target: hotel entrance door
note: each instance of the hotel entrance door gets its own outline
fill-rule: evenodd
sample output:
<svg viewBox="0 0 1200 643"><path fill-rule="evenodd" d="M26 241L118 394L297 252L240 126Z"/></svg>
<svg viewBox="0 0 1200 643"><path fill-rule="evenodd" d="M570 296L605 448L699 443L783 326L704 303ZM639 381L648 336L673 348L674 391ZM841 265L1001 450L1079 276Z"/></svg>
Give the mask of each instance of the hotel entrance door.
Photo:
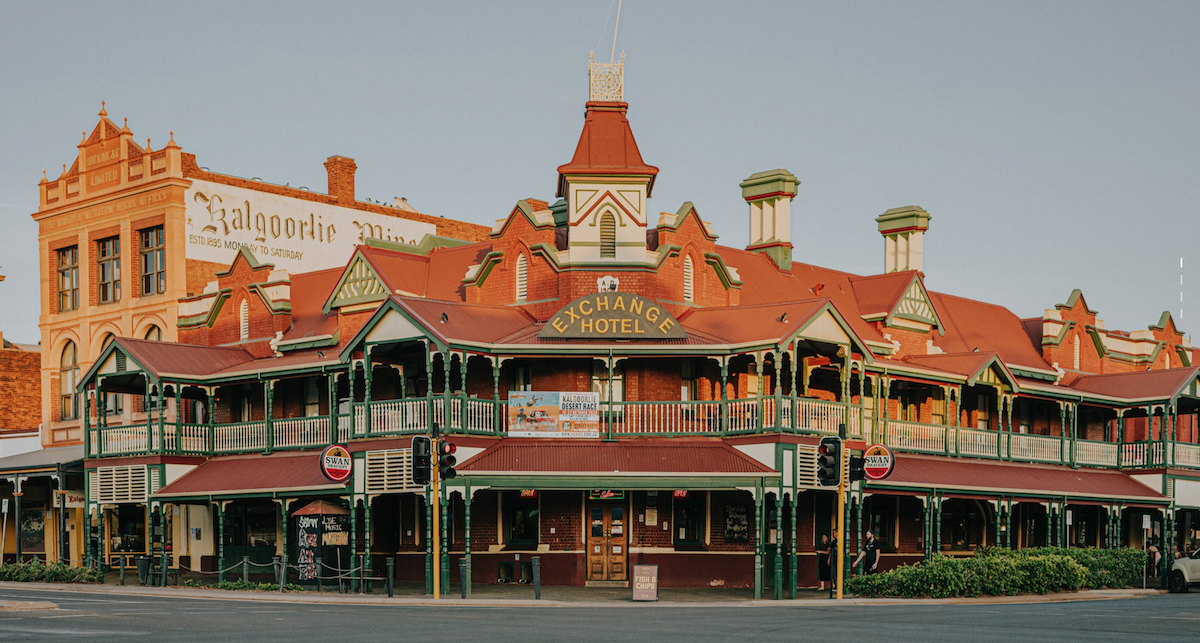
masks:
<svg viewBox="0 0 1200 643"><path fill-rule="evenodd" d="M588 566L587 581L627 581L628 539L626 514L626 508L624 504L593 502L588 505L589 522L587 544L587 562Z"/></svg>

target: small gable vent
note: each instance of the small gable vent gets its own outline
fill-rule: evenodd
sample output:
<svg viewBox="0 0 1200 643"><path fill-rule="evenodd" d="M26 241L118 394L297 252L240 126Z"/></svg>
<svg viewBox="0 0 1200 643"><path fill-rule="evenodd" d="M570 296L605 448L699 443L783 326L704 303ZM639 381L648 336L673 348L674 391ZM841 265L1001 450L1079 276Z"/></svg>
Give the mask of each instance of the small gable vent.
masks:
<svg viewBox="0 0 1200 643"><path fill-rule="evenodd" d="M127 369L127 357L124 353L120 351L116 351L115 354L116 372L125 372Z"/></svg>
<svg viewBox="0 0 1200 643"><path fill-rule="evenodd" d="M527 262L525 254L523 253L518 255L516 267L516 301L525 301L527 298Z"/></svg>
<svg viewBox="0 0 1200 643"><path fill-rule="evenodd" d="M611 213L607 212L601 217L600 224L600 254L601 258L616 258L616 219Z"/></svg>
<svg viewBox="0 0 1200 643"><path fill-rule="evenodd" d="M687 255L684 259L683 274L683 290L685 302L694 302L694 268L691 256Z"/></svg>

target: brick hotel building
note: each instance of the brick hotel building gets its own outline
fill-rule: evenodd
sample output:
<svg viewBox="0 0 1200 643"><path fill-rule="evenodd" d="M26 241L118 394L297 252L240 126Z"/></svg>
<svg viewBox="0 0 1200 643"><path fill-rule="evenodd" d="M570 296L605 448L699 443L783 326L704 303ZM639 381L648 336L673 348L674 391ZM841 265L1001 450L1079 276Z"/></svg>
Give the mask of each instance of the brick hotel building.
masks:
<svg viewBox="0 0 1200 643"><path fill-rule="evenodd" d="M659 170L641 158L620 89L621 66L592 65L592 93L573 158L558 169L556 201L523 199L487 232L441 220L424 235L364 234L332 264L291 259L270 242L246 240L227 261L191 265L188 225L272 232L246 207L219 220L186 181L232 186L236 180L199 170L173 143L129 162L132 141L105 118L81 147L80 168L43 187L45 381L51 393L50 442L84 436L82 475L89 559L109 564L122 554L148 552L185 571L218 572L247 557L260 563L282 554L299 563L291 578L310 581L314 564L296 521L314 513L342 516L349 544L325 557L379 576L394 556L397 579L431 581L430 539L441 538L445 581L453 559L465 558L468 584L525 578L530 557L540 556L544 583L626 585L633 563L658 563L662 585L750 587L782 598L816 582L814 544L834 528L833 494L815 485L815 444L845 424L854 448L882 442L897 452L897 471L886 480L853 485L848 516L851 543L868 527L885 543L884 567L988 546L1143 546L1143 516L1169 554L1197 536L1200 496L1199 391L1193 350L1168 313L1141 332L1108 330L1078 291L1035 317L1022 318L1001 306L927 290L921 261L931 216L915 205L888 210L876 219L885 244L882 274L856 275L792 259L790 207L801 182L785 169L754 173L739 185L748 206L750 245L726 247L692 203L654 215L648 205ZM101 340L99 319L68 340L56 306L77 281L53 279L65 247L84 249L79 265L99 266L77 283L89 316L104 312L106 239L140 254L145 230L160 225L175 237L165 265L171 289L155 300L162 336L145 336L138 272L125 265L127 300L113 310L113 340ZM80 209L60 242L50 206L92 183L87 167L110 136L122 142L114 181L151 180L159 166L170 201L114 200L110 210ZM428 489L412 484L410 440L437 424L459 448L459 476L446 484L442 534L433 534ZM348 484L331 483L318 469L321 448L346 444L355 464ZM87 342L91 363L66 376L64 342ZM79 428L55 429L70 395L78 395ZM344 208L343 198L291 190L289 199ZM134 206L172 203L156 220ZM331 194L343 162L331 158Z"/></svg>

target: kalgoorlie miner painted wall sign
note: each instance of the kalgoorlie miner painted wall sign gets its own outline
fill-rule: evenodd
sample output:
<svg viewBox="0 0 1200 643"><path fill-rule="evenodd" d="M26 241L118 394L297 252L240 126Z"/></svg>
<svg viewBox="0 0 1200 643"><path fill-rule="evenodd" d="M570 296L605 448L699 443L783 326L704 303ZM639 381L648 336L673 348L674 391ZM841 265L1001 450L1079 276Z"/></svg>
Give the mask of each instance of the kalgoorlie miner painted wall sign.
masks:
<svg viewBox="0 0 1200 643"><path fill-rule="evenodd" d="M674 339L686 339L687 334L676 318L656 302L632 293L618 292L598 292L580 297L556 313L538 334L542 338L649 340Z"/></svg>

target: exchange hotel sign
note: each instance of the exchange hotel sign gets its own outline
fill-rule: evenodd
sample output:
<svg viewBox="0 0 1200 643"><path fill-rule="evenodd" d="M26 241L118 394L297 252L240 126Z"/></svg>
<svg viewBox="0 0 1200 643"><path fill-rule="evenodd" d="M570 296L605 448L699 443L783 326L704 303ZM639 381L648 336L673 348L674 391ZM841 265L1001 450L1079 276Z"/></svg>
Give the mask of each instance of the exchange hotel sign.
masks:
<svg viewBox="0 0 1200 643"><path fill-rule="evenodd" d="M185 193L188 240L187 258L229 264L240 247L247 247L259 260L292 272L309 271L342 266L355 247L370 237L400 243L416 244L427 234L436 234L436 226L432 224L220 184L196 179Z"/></svg>
<svg viewBox="0 0 1200 643"><path fill-rule="evenodd" d="M673 339L684 339L688 336L676 319L660 305L649 299L630 293L606 291L587 295L576 300L556 313L539 333L540 338L590 338L648 340Z"/></svg>

